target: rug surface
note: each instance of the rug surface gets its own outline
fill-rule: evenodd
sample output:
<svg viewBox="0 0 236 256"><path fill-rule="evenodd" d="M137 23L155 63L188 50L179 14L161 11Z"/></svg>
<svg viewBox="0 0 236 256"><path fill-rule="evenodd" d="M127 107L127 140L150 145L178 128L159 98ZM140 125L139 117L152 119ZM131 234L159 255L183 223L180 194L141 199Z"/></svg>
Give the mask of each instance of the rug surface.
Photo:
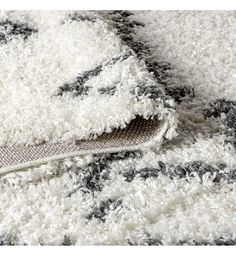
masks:
<svg viewBox="0 0 236 256"><path fill-rule="evenodd" d="M0 66L1 92L0 97L1 109L0 120L1 124L0 131L0 145L31 145L47 142L69 142L80 139L86 139L91 135L95 136L119 127L123 127L138 115L146 117L155 114L164 115L162 109L171 101L163 102L166 97L163 89L148 71L143 61L138 59L135 53L128 45L123 43L120 37L112 30L101 16L95 16L91 13L77 12L21 12L17 11L3 13L0 24L1 32L0 51L1 55ZM147 92L142 94L142 91L155 87L155 97L150 98ZM158 100L160 104L155 104Z"/></svg>
<svg viewBox="0 0 236 256"><path fill-rule="evenodd" d="M125 126L138 115L145 118L156 115L170 123L170 127L159 150L143 148L137 150L89 154L53 161L0 176L0 245L236 245L236 117L236 92L235 88L236 54L236 11L134 11L62 12L16 12L2 12L0 23L0 107L0 146L35 145L58 142L69 143L79 139L86 139ZM178 117L177 137L175 132Z"/></svg>
<svg viewBox="0 0 236 256"><path fill-rule="evenodd" d="M102 13L79 11L9 11L1 13L0 20L0 78L1 84L0 105L1 109L0 116L0 168L8 171L44 163L48 161L78 155L78 151L97 152L106 149L125 149L147 143L149 147L161 143L164 136L169 139L174 136L177 123L174 102L170 95L166 94L164 86L156 80L154 74L149 71L145 63L125 40L117 27L121 22L116 20L117 14L111 14L111 19ZM149 120L150 133L142 133L142 139L138 134L147 123L143 120ZM116 134L110 135L116 128ZM90 141L88 145L81 141ZM151 123L154 118L158 123ZM135 123L130 129L131 122Z"/></svg>

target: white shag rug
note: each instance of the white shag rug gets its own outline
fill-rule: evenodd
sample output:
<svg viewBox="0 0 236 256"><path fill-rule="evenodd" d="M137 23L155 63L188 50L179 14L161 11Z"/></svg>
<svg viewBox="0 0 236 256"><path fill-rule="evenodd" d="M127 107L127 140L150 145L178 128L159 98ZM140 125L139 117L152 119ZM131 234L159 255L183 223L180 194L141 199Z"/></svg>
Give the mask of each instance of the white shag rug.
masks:
<svg viewBox="0 0 236 256"><path fill-rule="evenodd" d="M145 117L158 114L161 119L173 120L169 109L165 108L165 104L173 105L173 100L165 99L164 91L147 69L143 60L139 60L129 46L123 43L121 39L102 17L90 12L53 12L43 11L39 12L31 11L17 12L2 12L0 26L1 39L0 56L0 77L1 85L0 104L1 108L0 117L0 146L11 145L31 145L43 143L70 142L81 139L86 139L92 135L100 135L104 132L110 132L113 128L123 127L138 115ZM155 87L157 95L154 100L146 94L139 91Z"/></svg>
<svg viewBox="0 0 236 256"><path fill-rule="evenodd" d="M93 13L71 14L64 12L18 12L2 13L0 24L0 58L0 100L1 112L0 145L30 144L59 140L69 141L88 137L91 133L99 134L115 127L123 126L139 114L145 116L161 113L174 125L176 115L179 120L177 129L178 135L174 137L174 127L158 152L151 150L87 155L53 162L0 176L0 244L5 245L183 245L236 245L236 142L236 97L235 82L236 56L236 15L234 11L110 11ZM120 59L128 50L132 52L131 56L105 69L95 80L83 82L83 91L78 85L78 74L95 67L102 62L103 67L107 65L107 57ZM147 94L140 94L135 88L144 81L150 89ZM80 58L76 58L78 40L80 44ZM89 83L98 85L91 92ZM108 115L114 117L106 123ZM55 95L60 97L55 105ZM68 23L64 17L74 20ZM77 101L78 97L82 97L84 101ZM83 121L77 124L78 117ZM172 109L175 105L176 114Z"/></svg>

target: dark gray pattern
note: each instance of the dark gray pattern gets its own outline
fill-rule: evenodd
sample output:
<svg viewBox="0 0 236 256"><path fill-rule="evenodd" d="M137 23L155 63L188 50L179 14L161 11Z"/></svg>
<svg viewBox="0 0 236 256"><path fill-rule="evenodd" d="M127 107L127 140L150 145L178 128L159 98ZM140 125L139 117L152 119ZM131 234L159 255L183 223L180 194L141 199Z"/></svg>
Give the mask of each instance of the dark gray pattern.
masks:
<svg viewBox="0 0 236 256"><path fill-rule="evenodd" d="M117 87L116 86L112 86L110 87L103 87L98 89L98 92L101 94L110 95L111 96L115 94L117 89Z"/></svg>
<svg viewBox="0 0 236 256"><path fill-rule="evenodd" d="M140 83L136 86L135 90L132 91L133 94L137 95L137 97L140 97L145 96L157 102L162 101L164 107L169 108L175 109L175 107L167 103L167 101L163 101L163 100L164 99L162 98L168 99L168 96L165 96L163 97L163 93L162 89L156 86L157 85L153 85L145 86L147 85L143 82L141 83Z"/></svg>
<svg viewBox="0 0 236 256"><path fill-rule="evenodd" d="M62 86L59 87L57 93L56 92L55 96L61 96L66 92L71 92L71 93L74 97L79 96L88 95L88 92L91 87L85 86L84 84L80 84L80 82L83 78L81 80L81 77L77 77L79 78L77 79L71 83L67 83Z"/></svg>
<svg viewBox="0 0 236 256"><path fill-rule="evenodd" d="M145 84L146 83L140 83L136 88L138 97L139 96L143 96L141 95L147 96L151 99L156 100L161 98L162 96L162 91L156 86L155 85L146 87Z"/></svg>
<svg viewBox="0 0 236 256"><path fill-rule="evenodd" d="M204 110L204 116L208 118L213 117L220 117L222 113L228 114L226 113L228 113L232 110L236 109L236 102L234 101L223 99L218 99L208 105Z"/></svg>
<svg viewBox="0 0 236 256"><path fill-rule="evenodd" d="M101 201L98 206L95 206L92 211L92 213L91 211L87 217L88 220L90 220L93 218L99 219L100 221L105 222L106 218L110 211L120 210L118 209L122 207L122 200L119 200L121 199L116 200L109 199L105 201Z"/></svg>
<svg viewBox="0 0 236 256"><path fill-rule="evenodd" d="M85 85L86 82L93 77L98 76L103 70L105 68L108 66L111 66L117 63L117 62L121 62L127 59L131 56L132 53L130 51L115 57L112 58L112 59L105 62L104 63L97 66L95 68L85 72L78 76L76 78L73 82L69 83L67 83L59 87L57 92L54 96L61 96L66 93L71 93L73 97L88 95L88 91L92 88L90 87ZM112 85L111 87L98 89L98 90L101 94L105 94L105 90L107 95L108 94L112 95L116 92L115 88L116 86ZM109 88L113 88L110 91Z"/></svg>
<svg viewBox="0 0 236 256"><path fill-rule="evenodd" d="M5 21L0 21L0 44L5 44L7 43L14 38L18 37L19 36L25 40L28 39L29 36L37 32L37 29L35 29L29 26L28 24L24 23L14 22L10 20L3 20Z"/></svg>
<svg viewBox="0 0 236 256"><path fill-rule="evenodd" d="M195 93L193 88L191 88L184 86L172 87L174 86L166 86L165 89L166 94L170 96L171 98L175 99L176 102L180 104L183 101L188 99L189 100L195 97Z"/></svg>
<svg viewBox="0 0 236 256"><path fill-rule="evenodd" d="M148 168L148 167L137 170L134 169L122 172L123 176L127 182L132 182L136 178L140 178L145 180L149 178L156 178L160 175L168 176L171 179L189 179L197 176L202 182L205 176L206 176L215 183L225 182L232 183L236 181L236 169L230 169L225 165L213 166L200 161L195 161L180 165L175 166L166 164L160 161L159 160L157 168ZM69 197L78 191L82 191L84 193L88 193L101 192L104 187L104 182L110 179L110 164L114 161L136 158L140 158L143 154L139 151L132 152L125 151L117 153L113 153L97 154L93 155L92 161L82 168L75 165L67 168L71 178L74 182L74 187L68 195Z"/></svg>
<svg viewBox="0 0 236 256"><path fill-rule="evenodd" d="M79 12L75 12L73 13L68 15L68 18L72 21L83 22L85 21L93 23L97 21L98 19L98 17L96 17L91 14L92 15L77 13Z"/></svg>
<svg viewBox="0 0 236 256"><path fill-rule="evenodd" d="M67 83L59 87L58 91L56 94L56 96L61 96L65 93L71 92L74 97L78 96L87 95L89 90L91 87L86 86L85 84L90 78L98 75L102 70L102 65L100 65L95 68L91 70L85 72L77 77L76 77L75 81L71 82L72 83Z"/></svg>
<svg viewBox="0 0 236 256"><path fill-rule="evenodd" d="M18 241L17 237L13 235L8 234L0 236L0 246L10 246L17 245Z"/></svg>
<svg viewBox="0 0 236 256"><path fill-rule="evenodd" d="M226 129L225 130L225 134L227 137L225 140L226 143L231 143L235 148L236 146L236 102L234 101L223 99L217 99L204 109L204 114L205 118L210 118L212 117L217 118L221 117L222 114L225 114L225 117L223 121L225 125Z"/></svg>
<svg viewBox="0 0 236 256"><path fill-rule="evenodd" d="M236 108L235 108L231 110L230 110L226 116L226 119L225 123L227 128L226 133L227 137L226 142L230 142L235 148L236 146Z"/></svg>
<svg viewBox="0 0 236 256"><path fill-rule="evenodd" d="M219 237L219 238L212 241L202 240L195 240L193 239L176 241L170 245L184 246L182 245L190 246L188 245L199 246L235 246L236 244L236 240L232 235L228 234L229 235ZM131 246L143 245L144 246L162 246L164 245L161 238L153 238L150 234L146 234L146 238L142 241L138 243L134 242L129 239L127 239L127 244ZM7 235L5 236L0 236L0 246L8 246L29 245L26 243L20 243L16 237L11 235ZM97 217L93 216L94 217L99 219L103 222L104 222L105 214L103 217L103 212L107 211L111 211L118 210L118 208L122 206L121 205L120 203L117 203L117 206L111 206L110 209L105 207L104 205L104 209L99 212L94 212L94 213L99 215ZM64 246L69 246L74 245L74 243L69 235L64 235L62 239L61 245ZM46 245L43 241L39 241L39 244L42 246Z"/></svg>
<svg viewBox="0 0 236 256"><path fill-rule="evenodd" d="M86 167L82 168L74 166L68 169L71 178L73 179L74 183L74 189L68 194L68 198L79 190L85 193L93 193L97 191L101 191L102 190L104 186L103 182L108 179L109 179L109 176L110 172L103 163L98 163L94 162L89 164Z"/></svg>
<svg viewBox="0 0 236 256"><path fill-rule="evenodd" d="M141 152L137 151L122 151L124 152L114 153L97 154L93 155L93 160L83 168L75 166L70 167L66 170L69 172L71 178L74 182L74 189L66 196L70 196L69 197L78 191L81 191L85 193L93 193L98 191L102 191L104 185L104 181L108 180L110 172L109 166L112 161L116 161L131 158L141 157Z"/></svg>
<svg viewBox="0 0 236 256"><path fill-rule="evenodd" d="M113 11L108 13L108 17L112 22L113 26L117 29L118 33L124 44L128 45L135 53L137 57L144 60L147 67L148 71L153 73L156 80L162 87L166 94L167 98L175 99L176 102L179 103L185 99L194 97L194 89L187 87L178 85L172 86L169 82L172 75L168 71L172 69L170 63L159 61L153 58L151 53L152 51L150 47L146 44L142 42L137 40L135 34L135 28L142 26L144 26L144 24L129 18L134 14L129 11ZM159 93L157 93L156 88L152 87L149 90L151 97L154 98L159 97Z"/></svg>
<svg viewBox="0 0 236 256"><path fill-rule="evenodd" d="M64 246L68 246L72 245L72 244L71 240L69 236L65 235L63 239L62 245Z"/></svg>
<svg viewBox="0 0 236 256"><path fill-rule="evenodd" d="M232 235L228 235L224 237L220 237L217 239L212 241L202 240L193 240L195 239L183 240L177 241L170 245L182 246L186 245L187 246L232 246L236 245L236 239L234 239ZM140 243L139 244L131 242L130 240L127 240L128 244L134 246L138 245L151 246L162 246L164 245L161 239L156 238L152 238L149 234L147 234L147 238L145 239Z"/></svg>
<svg viewBox="0 0 236 256"><path fill-rule="evenodd" d="M209 179L213 182L218 183L224 181L231 183L236 181L236 170L234 169L228 171L225 165L218 166L214 166L198 161L191 162L181 166L180 165L176 166L167 165L160 161L158 168L145 168L138 170L131 170L123 174L127 182L132 182L134 178L141 178L146 180L148 178L153 178L157 177L161 174L167 176L172 179L183 179L181 178L188 179L194 177L199 177L202 182L204 176L207 175Z"/></svg>
<svg viewBox="0 0 236 256"><path fill-rule="evenodd" d="M153 73L156 80L160 85L160 87L154 86L147 86L145 81L137 85L136 89L131 92L136 93L138 97L143 95L159 102L162 99L175 99L176 102L181 103L181 101L188 97L194 97L193 89L183 86L171 86L168 82L171 75L168 71L171 69L170 64L162 61L159 62L151 57L151 49L145 44L135 39L135 28L139 26L145 26L141 23L128 18L134 14L128 11L115 11L111 12L107 12L107 16L112 22L113 26L117 29L119 37L120 37L124 44L131 48L139 59L143 59L149 72ZM85 85L90 78L97 76L101 73L106 66L111 66L119 61L121 62L134 54L130 51L125 54L111 59L102 64L100 64L93 69L86 71L77 77L73 82L64 84L65 85L60 86L55 96L61 96L66 93L70 93L74 97L81 96L86 96L91 88L91 87ZM83 22L83 21L96 22L97 18L96 17L75 13L68 16L70 19ZM112 96L116 93L116 85L112 85L106 88L101 88L97 90L101 94ZM165 107L171 108L173 106L167 105L164 100Z"/></svg>
<svg viewBox="0 0 236 256"><path fill-rule="evenodd" d="M112 162L113 161L124 160L130 158L138 158L142 157L143 154L142 151L120 151L122 152L112 153L108 153L94 154L93 156L93 160L97 162L102 162L108 164Z"/></svg>
<svg viewBox="0 0 236 256"><path fill-rule="evenodd" d="M230 238L228 239L221 237L219 239L212 241L214 242L202 241L196 241L194 240L190 242L184 242L182 241L177 244L179 245L188 245L205 246L209 246L207 245L216 246L235 246L236 244L236 239Z"/></svg>

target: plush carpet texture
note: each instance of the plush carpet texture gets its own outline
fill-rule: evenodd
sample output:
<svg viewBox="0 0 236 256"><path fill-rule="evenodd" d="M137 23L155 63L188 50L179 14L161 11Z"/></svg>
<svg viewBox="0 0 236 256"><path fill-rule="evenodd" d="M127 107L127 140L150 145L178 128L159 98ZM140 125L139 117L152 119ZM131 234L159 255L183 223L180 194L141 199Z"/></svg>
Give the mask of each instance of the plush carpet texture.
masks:
<svg viewBox="0 0 236 256"><path fill-rule="evenodd" d="M236 54L236 11L143 11L45 12L14 11L1 13L0 22L0 124L0 147L39 146L54 143L74 144L77 140L91 139L119 128L124 128L138 116L148 119L157 116L160 122L168 123L168 128L163 137L162 145L152 143L150 148L144 147L132 151L128 150L89 154L53 161L5 174L0 176L0 245L236 245L236 92L235 88Z"/></svg>
<svg viewBox="0 0 236 256"><path fill-rule="evenodd" d="M169 100L164 90L147 68L144 61L139 59L131 48L123 42L118 33L102 19L102 16L96 16L92 13L48 12L16 12L5 13L1 16L0 27L1 31L0 48L1 59L0 64L1 71L0 75L1 87L0 102L1 106L0 123L0 145L31 145L49 142L72 142L76 140L83 139L109 132L114 128L123 127L138 115L145 117L152 115L159 115L161 120L170 112L169 108L173 105L173 100Z"/></svg>

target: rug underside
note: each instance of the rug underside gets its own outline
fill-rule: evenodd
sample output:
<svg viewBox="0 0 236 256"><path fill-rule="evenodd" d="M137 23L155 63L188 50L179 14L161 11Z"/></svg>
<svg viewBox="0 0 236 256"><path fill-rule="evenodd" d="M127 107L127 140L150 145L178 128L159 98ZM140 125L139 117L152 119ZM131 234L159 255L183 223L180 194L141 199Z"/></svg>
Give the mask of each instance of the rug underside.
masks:
<svg viewBox="0 0 236 256"><path fill-rule="evenodd" d="M162 125L160 120L156 117L148 119L147 120L139 116L133 120L123 129L116 129L110 133L106 133L93 140L84 140L78 141L74 144L46 144L34 146L24 146L0 147L0 174L4 174L8 172L22 169L45 163L49 161L64 159L64 158L87 154L111 152L116 152L124 150L137 150L145 147L145 144L151 143L154 139L157 147L157 140L160 144L167 129L167 127Z"/></svg>

